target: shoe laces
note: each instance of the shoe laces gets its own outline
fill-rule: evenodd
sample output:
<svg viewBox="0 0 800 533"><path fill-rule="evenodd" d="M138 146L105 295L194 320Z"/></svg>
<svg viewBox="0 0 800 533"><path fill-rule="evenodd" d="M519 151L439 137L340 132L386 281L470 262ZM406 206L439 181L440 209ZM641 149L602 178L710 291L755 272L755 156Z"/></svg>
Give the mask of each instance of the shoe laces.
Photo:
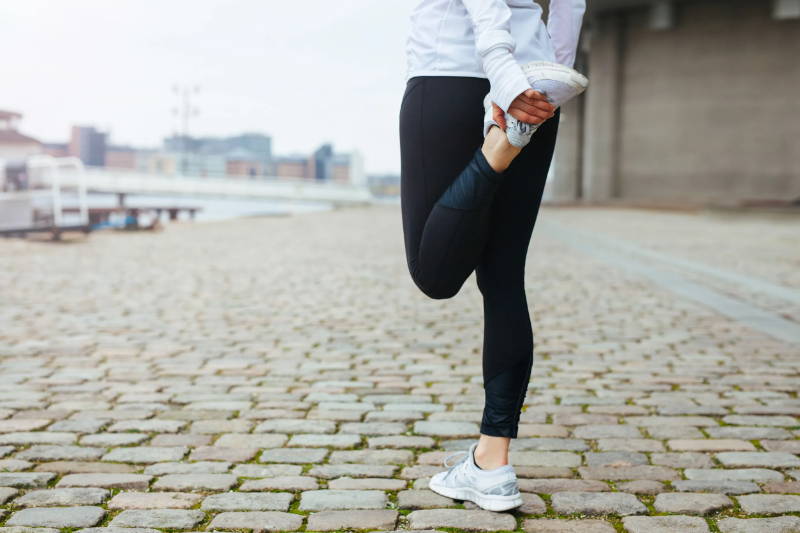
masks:
<svg viewBox="0 0 800 533"><path fill-rule="evenodd" d="M445 478L446 478L458 471L463 470L466 466L468 461L467 460L469 456L469 451L462 450L450 454L444 458L443 462L443 466L448 469ZM456 462L451 464L450 460L460 455L464 455L460 460Z"/></svg>
<svg viewBox="0 0 800 533"><path fill-rule="evenodd" d="M468 457L469 451L464 450L460 450L452 453L446 456L443 461L443 467L450 468L460 463L465 461ZM461 460L455 463L450 464L449 461L453 458L462 454L464 455Z"/></svg>

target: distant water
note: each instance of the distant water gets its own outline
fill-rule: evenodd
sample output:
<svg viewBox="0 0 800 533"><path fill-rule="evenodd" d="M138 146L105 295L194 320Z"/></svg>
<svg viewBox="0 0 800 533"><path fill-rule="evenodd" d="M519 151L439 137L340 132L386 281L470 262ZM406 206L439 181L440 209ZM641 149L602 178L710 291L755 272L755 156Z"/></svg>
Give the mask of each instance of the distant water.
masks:
<svg viewBox="0 0 800 533"><path fill-rule="evenodd" d="M272 216L328 210L332 208L331 204L319 202L282 201L255 199L194 197L180 196L136 195L128 194L125 199L125 205L131 207L199 207L203 209L197 213L195 220L200 221L213 221L252 216ZM89 207L111 207L117 205L117 196L113 194L90 193L88 199ZM162 221L168 222L166 215L162 213ZM182 214L181 219L189 215Z"/></svg>

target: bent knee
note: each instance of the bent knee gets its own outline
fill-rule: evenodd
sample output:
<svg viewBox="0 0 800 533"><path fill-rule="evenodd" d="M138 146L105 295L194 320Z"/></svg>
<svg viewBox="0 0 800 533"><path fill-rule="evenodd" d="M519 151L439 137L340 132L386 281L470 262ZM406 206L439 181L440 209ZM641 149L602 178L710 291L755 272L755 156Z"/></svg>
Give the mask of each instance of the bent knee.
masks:
<svg viewBox="0 0 800 533"><path fill-rule="evenodd" d="M421 280L419 277L411 275L418 289L431 299L439 300L448 299L453 297L460 291L460 286L453 286L449 287L444 284L438 283L431 283L426 280Z"/></svg>

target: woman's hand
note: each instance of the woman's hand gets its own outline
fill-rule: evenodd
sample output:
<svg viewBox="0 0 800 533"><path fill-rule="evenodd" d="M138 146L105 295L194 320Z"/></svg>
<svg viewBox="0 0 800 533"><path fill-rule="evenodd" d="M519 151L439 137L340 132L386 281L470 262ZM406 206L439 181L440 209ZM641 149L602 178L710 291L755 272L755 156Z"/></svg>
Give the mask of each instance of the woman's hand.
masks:
<svg viewBox="0 0 800 533"><path fill-rule="evenodd" d="M532 89L528 89L517 97L511 104L509 108L509 112L513 117L522 122L533 124L540 124L553 116L556 108L548 102L545 96L541 93ZM505 115L501 108L492 102L493 108L493 119L504 131L506 128Z"/></svg>

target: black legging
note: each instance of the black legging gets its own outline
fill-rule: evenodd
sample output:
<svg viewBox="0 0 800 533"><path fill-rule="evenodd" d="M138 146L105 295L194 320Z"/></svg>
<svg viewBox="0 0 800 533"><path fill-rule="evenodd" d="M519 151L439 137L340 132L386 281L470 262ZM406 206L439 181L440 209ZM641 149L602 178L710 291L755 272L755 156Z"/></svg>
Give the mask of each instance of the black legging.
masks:
<svg viewBox="0 0 800 533"><path fill-rule="evenodd" d="M466 77L422 76L408 80L400 111L401 171L401 202L406 254L409 269L414 282L428 297L440 299L454 296L474 269L484 304L483 371L485 402L480 432L490 436L516 437L521 409L527 390L533 359L533 339L524 286L525 260L554 148L558 124L558 114L540 126L529 144L502 174L495 173L482 155L483 98L490 89L486 79Z"/></svg>

